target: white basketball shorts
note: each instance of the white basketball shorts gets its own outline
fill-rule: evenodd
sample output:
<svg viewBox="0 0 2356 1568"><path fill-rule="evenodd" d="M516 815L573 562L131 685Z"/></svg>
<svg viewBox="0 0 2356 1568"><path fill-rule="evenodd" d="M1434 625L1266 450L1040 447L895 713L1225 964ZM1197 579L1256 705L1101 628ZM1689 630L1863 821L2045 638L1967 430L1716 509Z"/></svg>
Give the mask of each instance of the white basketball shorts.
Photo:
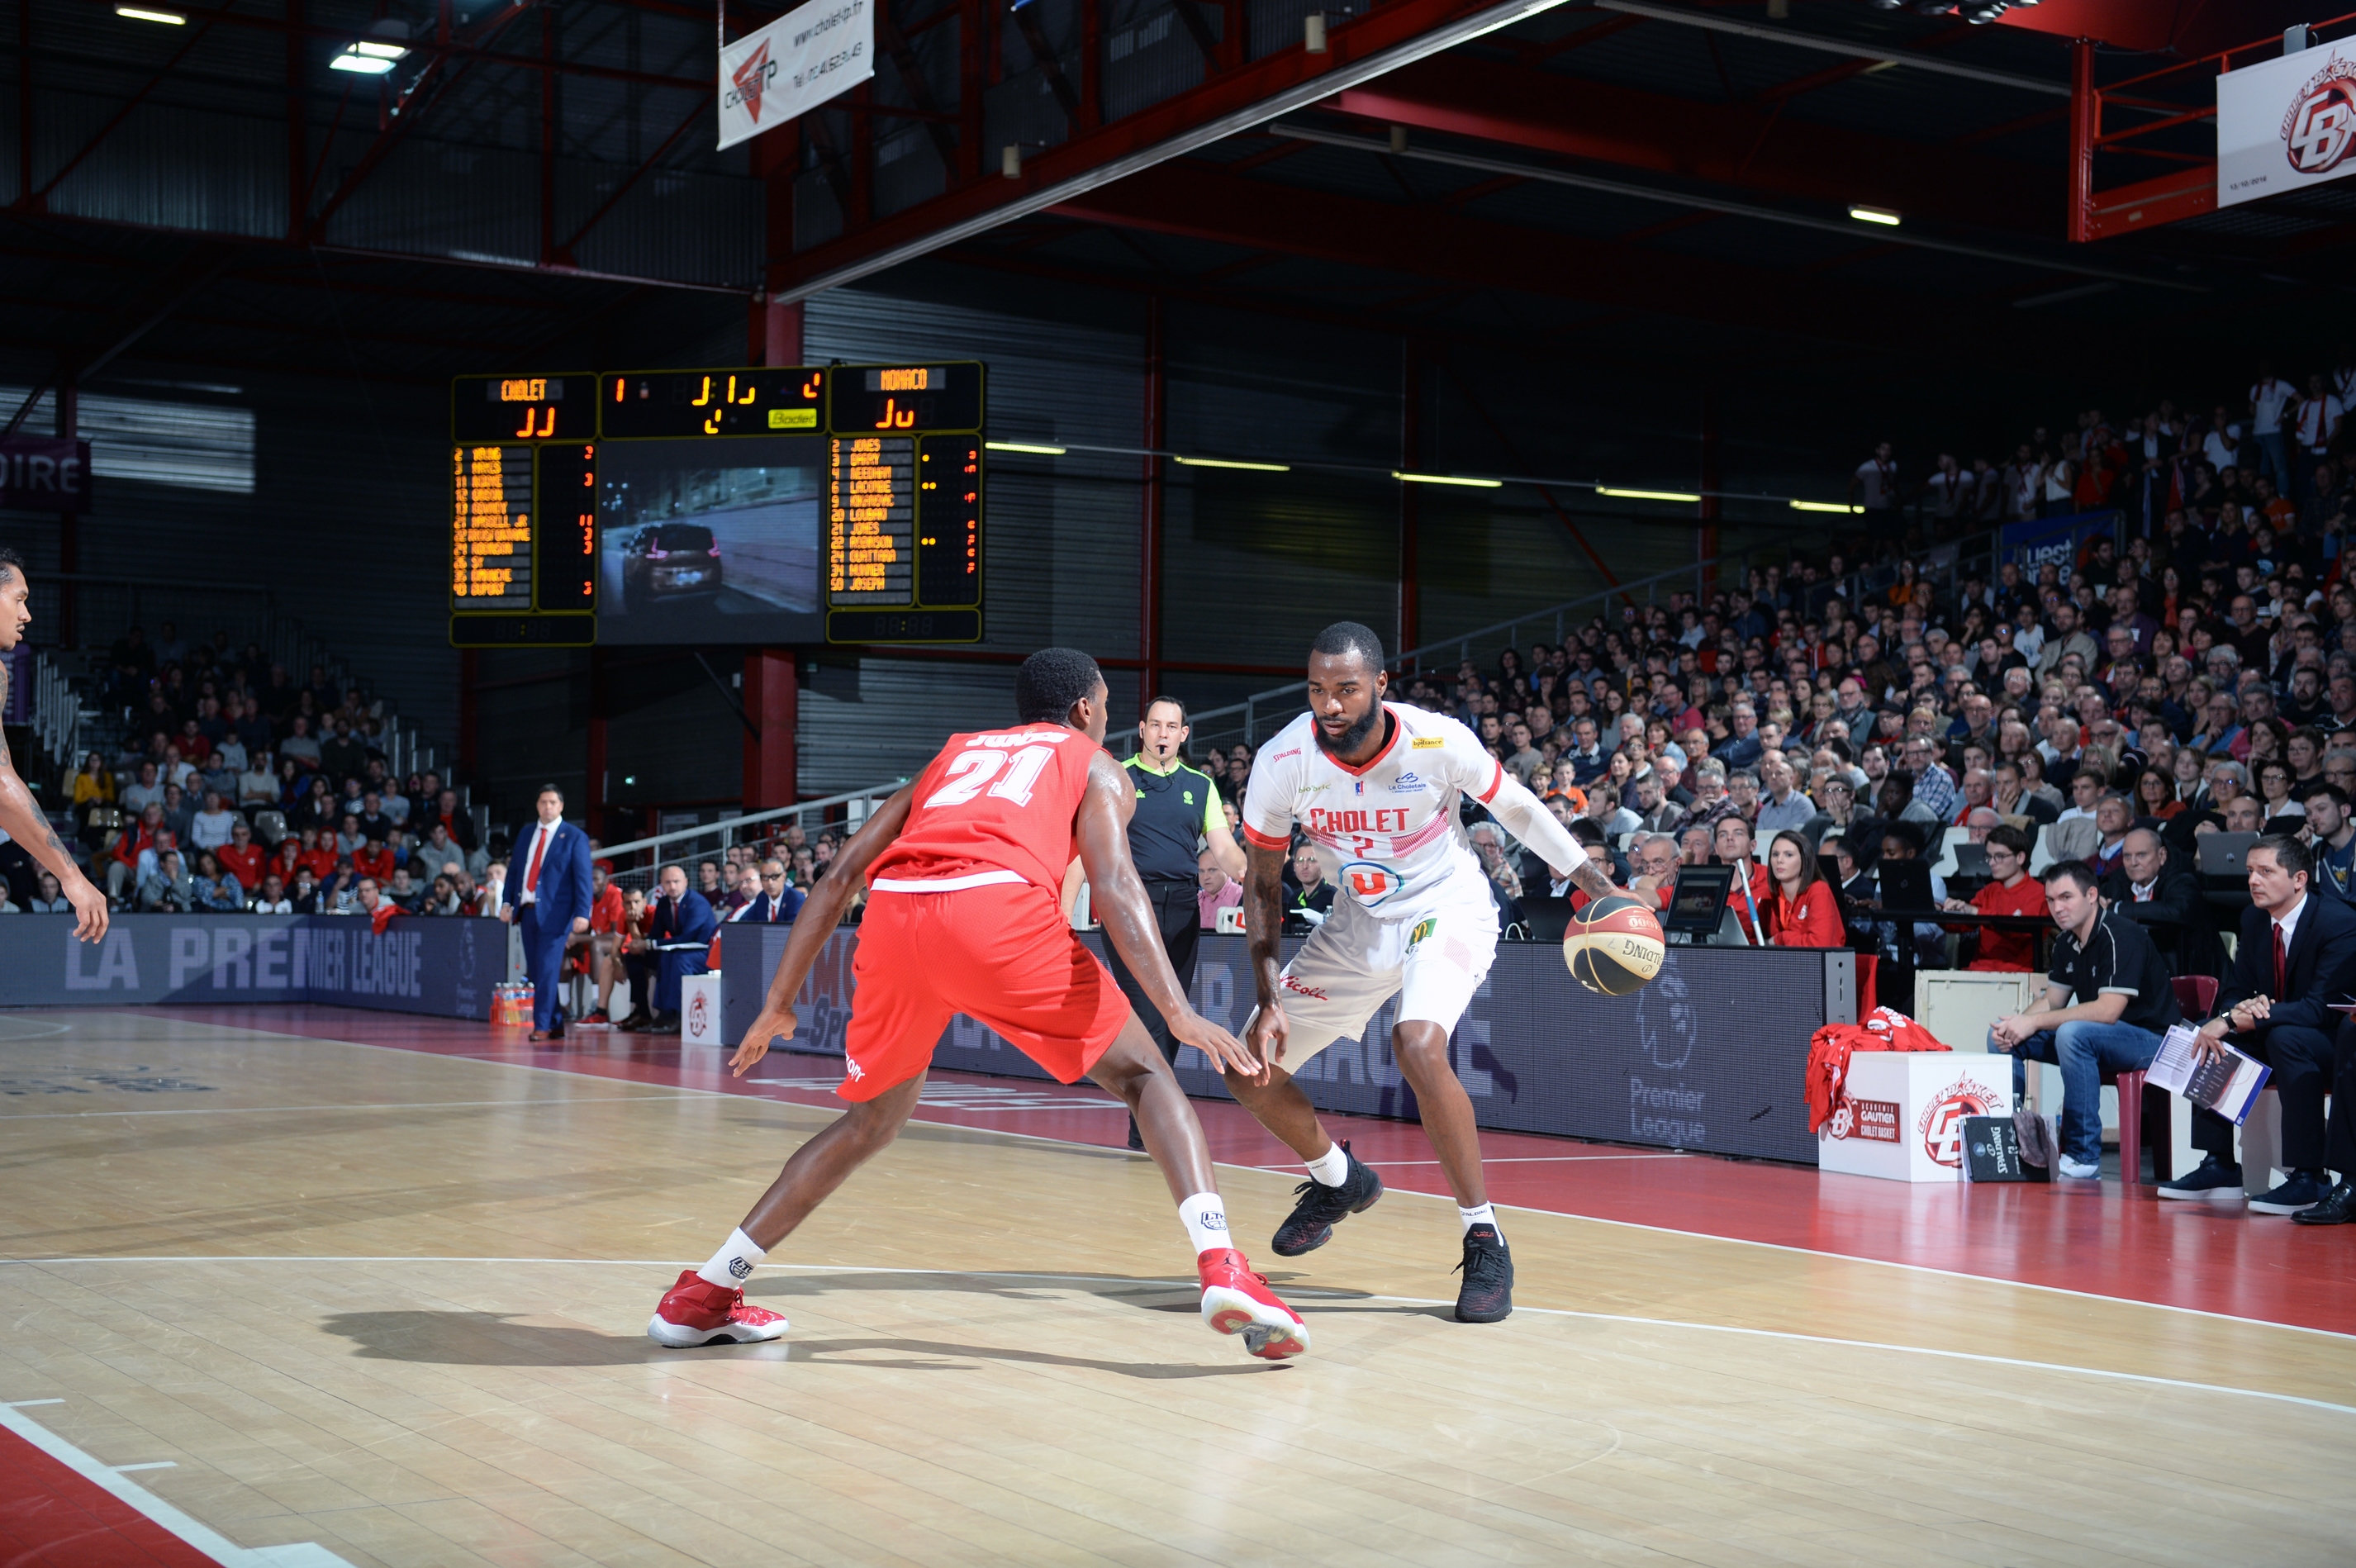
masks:
<svg viewBox="0 0 2356 1568"><path fill-rule="evenodd" d="M1453 904L1416 918L1380 919L1346 895L1336 899L1331 917L1309 937L1280 973L1280 1001L1288 1025L1284 1054L1278 1065L1296 1075L1312 1057L1338 1039L1360 1037L1376 1011L1395 994L1400 997L1396 1022L1429 1021L1451 1033L1493 964L1498 938L1496 910L1485 897Z"/></svg>

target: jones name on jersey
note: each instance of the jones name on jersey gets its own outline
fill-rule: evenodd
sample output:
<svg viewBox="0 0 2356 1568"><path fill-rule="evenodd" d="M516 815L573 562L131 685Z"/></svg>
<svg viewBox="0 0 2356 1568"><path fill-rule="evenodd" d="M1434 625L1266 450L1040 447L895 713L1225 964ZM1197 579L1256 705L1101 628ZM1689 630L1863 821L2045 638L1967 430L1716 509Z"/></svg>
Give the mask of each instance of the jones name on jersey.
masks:
<svg viewBox="0 0 2356 1568"><path fill-rule="evenodd" d="M1472 731L1451 717L1385 703L1392 725L1388 744L1362 768L1341 764L1319 745L1313 715L1304 713L1259 749L1241 812L1248 842L1266 851L1286 853L1295 823L1331 854L1322 857L1343 894L1385 919L1416 918L1451 902L1490 902L1485 877L1457 818L1460 796L1469 795L1486 805L1496 800L1506 775Z"/></svg>

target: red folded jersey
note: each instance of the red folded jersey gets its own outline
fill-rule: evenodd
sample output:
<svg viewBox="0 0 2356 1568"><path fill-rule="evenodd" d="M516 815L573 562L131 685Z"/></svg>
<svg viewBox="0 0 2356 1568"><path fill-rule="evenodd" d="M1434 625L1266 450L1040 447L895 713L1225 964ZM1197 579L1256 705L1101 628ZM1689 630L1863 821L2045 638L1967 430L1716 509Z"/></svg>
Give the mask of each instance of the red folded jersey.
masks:
<svg viewBox="0 0 2356 1568"><path fill-rule="evenodd" d="M1943 1052L1952 1049L1915 1021L1887 1007L1876 1007L1860 1024L1826 1024L1812 1036L1805 1085L1812 1134L1818 1133L1845 1098L1846 1070L1854 1051Z"/></svg>

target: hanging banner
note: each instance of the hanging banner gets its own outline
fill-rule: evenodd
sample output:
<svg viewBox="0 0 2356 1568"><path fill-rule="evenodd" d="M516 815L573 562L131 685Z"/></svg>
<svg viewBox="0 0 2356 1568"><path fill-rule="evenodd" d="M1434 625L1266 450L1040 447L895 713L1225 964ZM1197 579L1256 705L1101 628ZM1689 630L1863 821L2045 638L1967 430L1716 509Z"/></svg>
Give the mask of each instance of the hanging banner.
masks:
<svg viewBox="0 0 2356 1568"><path fill-rule="evenodd" d="M2222 208L2342 177L2356 169L2356 40L2319 46L2223 74L2218 78L2218 207Z"/></svg>
<svg viewBox="0 0 2356 1568"><path fill-rule="evenodd" d="M0 436L0 510L35 510L56 513L88 514L91 510L91 445L85 440L21 435Z"/></svg>
<svg viewBox="0 0 2356 1568"><path fill-rule="evenodd" d="M718 147L724 148L790 121L873 77L874 48L872 0L812 0L720 49Z"/></svg>

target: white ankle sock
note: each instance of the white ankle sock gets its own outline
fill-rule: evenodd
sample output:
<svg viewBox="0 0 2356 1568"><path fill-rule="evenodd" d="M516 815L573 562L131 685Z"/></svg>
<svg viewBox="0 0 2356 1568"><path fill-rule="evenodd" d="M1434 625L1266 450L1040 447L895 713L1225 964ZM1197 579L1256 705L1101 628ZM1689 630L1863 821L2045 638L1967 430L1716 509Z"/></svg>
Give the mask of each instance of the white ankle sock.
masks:
<svg viewBox="0 0 2356 1568"><path fill-rule="evenodd" d="M699 1278L722 1288L740 1289L756 1266L765 1259L766 1251L756 1244L739 1227L706 1264L697 1271Z"/></svg>
<svg viewBox="0 0 2356 1568"><path fill-rule="evenodd" d="M1179 1203L1179 1215L1187 1233L1190 1245L1197 1255L1207 1250L1228 1248L1231 1242L1222 1198L1216 1192L1205 1192L1189 1197Z"/></svg>
<svg viewBox="0 0 2356 1568"><path fill-rule="evenodd" d="M1474 1225L1486 1223L1496 1229L1496 1218L1492 1204L1485 1202L1476 1208L1459 1208L1458 1211L1463 1230L1468 1232ZM1498 1228L1498 1234L1502 1237L1502 1230Z"/></svg>
<svg viewBox="0 0 2356 1568"><path fill-rule="evenodd" d="M1322 1186L1339 1187L1345 1181L1348 1171L1348 1155L1339 1144L1330 1144L1327 1152L1317 1159L1306 1162L1310 1176Z"/></svg>

